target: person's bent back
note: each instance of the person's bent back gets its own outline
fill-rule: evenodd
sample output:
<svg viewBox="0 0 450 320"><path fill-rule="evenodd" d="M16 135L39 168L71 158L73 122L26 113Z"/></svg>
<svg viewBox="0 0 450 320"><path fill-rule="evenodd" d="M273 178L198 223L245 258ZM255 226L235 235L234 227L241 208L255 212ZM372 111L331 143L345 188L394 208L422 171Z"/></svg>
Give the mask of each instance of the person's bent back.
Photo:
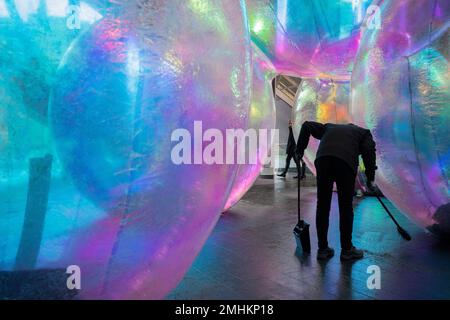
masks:
<svg viewBox="0 0 450 320"><path fill-rule="evenodd" d="M372 182L374 181L376 166L376 153L375 144L370 130L365 129L353 124L334 124L328 123L324 124L310 121L305 121L302 126L300 133L296 150L297 155L301 158L308 144L310 135L321 141L316 155L316 159L325 156L333 156L341 159L347 163L356 174L358 169L359 161L359 155L362 155L366 174L368 181Z"/></svg>

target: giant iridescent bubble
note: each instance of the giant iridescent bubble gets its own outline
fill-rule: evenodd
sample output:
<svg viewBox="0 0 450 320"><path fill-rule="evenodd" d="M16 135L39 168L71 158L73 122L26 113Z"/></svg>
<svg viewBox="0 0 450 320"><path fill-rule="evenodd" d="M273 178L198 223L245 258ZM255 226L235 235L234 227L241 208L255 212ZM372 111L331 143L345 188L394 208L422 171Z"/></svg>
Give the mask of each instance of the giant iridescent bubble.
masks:
<svg viewBox="0 0 450 320"><path fill-rule="evenodd" d="M288 74L301 77L311 77L332 78L342 80L350 80L353 61L357 51L360 37L360 27L366 12L372 13L370 6L371 0L281 0L248 0L249 18L252 40L271 60L279 73Z"/></svg>
<svg viewBox="0 0 450 320"><path fill-rule="evenodd" d="M249 144L247 147L247 160L246 164L241 164L234 180L230 194L223 210L226 211L240 200L250 188L253 184L262 170L270 150L270 143L272 131L275 127L275 105L273 93L272 82L274 75L274 68L270 61L253 45L253 65L252 94L251 105L249 117L249 128L258 138L258 142L255 154L249 154L250 150Z"/></svg>
<svg viewBox="0 0 450 320"><path fill-rule="evenodd" d="M100 1L109 12L90 28L85 27L61 60L56 80L49 83L52 88L49 117L52 132L42 144L35 148L42 161L48 164L47 152L54 158L46 208L32 207L26 214L43 214L41 227L30 226L23 212L27 203L28 171L14 172L15 166L27 167L31 153L21 159L2 152L1 185L2 199L10 199L6 203L7 214L0 218L1 233L0 248L8 248L8 255L2 255L0 266L3 270L55 268L64 269L71 264L80 266L83 279L80 298L161 298L177 284L195 257L218 219L238 165L175 165L171 158L173 129L185 128L192 136L194 120L202 121L203 129L246 128L250 103L251 75L250 48L244 2L192 1L177 1L152 2L127 0L119 10L108 10L119 2ZM18 121L16 135L24 145L32 135L25 130L36 120L26 113ZM45 197L45 192L30 193L41 179L39 170L30 180L29 198L38 200ZM20 103L20 95L13 95L14 103ZM22 55L33 54L20 49Z"/></svg>
<svg viewBox="0 0 450 320"><path fill-rule="evenodd" d="M23 269L31 269L39 267L38 256L52 259L61 254L63 249L49 245L40 249L39 241L42 236L52 238L53 229L50 223L43 225L46 216L39 216L45 209L45 197L38 194L33 197L27 189L34 181L37 189L44 188L46 178L44 173L40 174L39 170L45 171L51 167L54 174L60 174L61 166L55 157L51 162L46 155L54 153L53 141L48 124L48 106L51 88L54 82L58 64L71 43L81 33L101 18L104 12L93 6L88 0L78 2L77 21L73 20L68 7L69 1L52 1L0 1L0 191L0 197L2 205L0 220L0 245L1 249L0 260L0 270ZM48 209L48 217L59 206L64 207L64 199L50 200L54 202ZM30 173L35 170L36 175Z"/></svg>
<svg viewBox="0 0 450 320"><path fill-rule="evenodd" d="M367 29L362 40L352 79L352 115L355 122L371 129L377 144L378 167L377 182L383 192L404 213L419 224L437 234L450 234L450 191L449 187L450 167L450 109L448 105L450 98L449 50L450 28L450 2L445 0L430 1L426 0L409 1L403 0L379 2L381 22L380 28Z"/></svg>
<svg viewBox="0 0 450 320"><path fill-rule="evenodd" d="M59 62L73 40L93 23L102 17L103 12L99 11L87 1L82 1L78 3L77 21L71 20L72 16L67 16L69 1L1 1L0 3L0 143L0 163L2 175L19 175L28 169L28 163L22 159L32 156L39 156L51 150L47 121L49 96Z"/></svg>

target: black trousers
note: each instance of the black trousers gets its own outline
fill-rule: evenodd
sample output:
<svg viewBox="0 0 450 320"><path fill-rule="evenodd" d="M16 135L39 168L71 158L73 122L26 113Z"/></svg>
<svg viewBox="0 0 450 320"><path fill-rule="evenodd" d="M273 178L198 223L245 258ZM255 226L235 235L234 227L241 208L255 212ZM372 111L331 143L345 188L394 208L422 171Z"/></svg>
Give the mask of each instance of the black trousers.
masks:
<svg viewBox="0 0 450 320"><path fill-rule="evenodd" d="M306 164L301 159L301 167L300 164L296 159L296 157L294 157L294 154L287 154L285 168L283 172L283 174L286 174L289 169L291 160L293 159L295 163L297 168L297 172L299 173L299 177L301 177L305 175L306 168Z"/></svg>
<svg viewBox="0 0 450 320"><path fill-rule="evenodd" d="M325 156L316 159L315 164L317 175L317 202L316 221L319 249L327 248L328 244L327 238L329 223L329 218L332 196L334 182L336 182L338 197L340 219L339 223L340 229L340 240L342 249L350 249L352 246L353 216L353 200L355 181L356 175L349 165L341 159L330 156Z"/></svg>

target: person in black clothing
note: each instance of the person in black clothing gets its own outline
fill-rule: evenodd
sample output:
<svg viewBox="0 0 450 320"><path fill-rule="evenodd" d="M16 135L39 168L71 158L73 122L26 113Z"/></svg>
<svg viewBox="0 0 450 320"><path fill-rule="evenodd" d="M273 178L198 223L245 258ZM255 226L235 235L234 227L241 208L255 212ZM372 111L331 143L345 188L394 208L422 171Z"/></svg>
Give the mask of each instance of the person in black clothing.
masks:
<svg viewBox="0 0 450 320"><path fill-rule="evenodd" d="M363 258L364 252L355 248L352 243L353 219L353 199L355 180L357 173L359 161L359 155L361 155L365 166L365 171L370 189L375 187L374 182L376 166L376 146L370 131L353 124L324 124L306 121L302 126L296 149L296 155L298 159L302 158L309 141L310 136L320 140L315 162L317 177L317 200L316 223L319 247L317 256L318 260L331 258L334 254L334 250L328 246L327 236L329 223L329 216L334 182L336 182L338 196L340 219L341 260L351 260Z"/></svg>
<svg viewBox="0 0 450 320"><path fill-rule="evenodd" d="M292 128L292 121L289 121L289 135L286 150L287 157L286 158L286 163L284 171L280 174L277 175L281 177L286 177L286 174L289 169L291 160L292 160L293 158L296 165L298 173L300 168L301 170L301 174L300 179L306 178L305 177L306 165L304 161L300 158L301 167L299 167L299 162L295 155L296 148L296 144ZM295 176L294 179L299 177Z"/></svg>

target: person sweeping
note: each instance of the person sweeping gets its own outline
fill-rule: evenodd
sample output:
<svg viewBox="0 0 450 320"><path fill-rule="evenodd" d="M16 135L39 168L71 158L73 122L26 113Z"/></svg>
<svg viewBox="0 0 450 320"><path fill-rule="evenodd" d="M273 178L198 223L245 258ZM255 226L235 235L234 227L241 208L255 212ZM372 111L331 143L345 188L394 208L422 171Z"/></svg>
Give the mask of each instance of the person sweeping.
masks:
<svg viewBox="0 0 450 320"><path fill-rule="evenodd" d="M339 218L341 253L340 260L354 260L363 258L365 252L354 247L352 242L353 222L353 200L355 181L358 169L359 155L361 155L365 166L365 171L370 189L375 187L374 181L376 166L376 145L370 131L353 124L342 124L320 123L307 121L302 124L296 148L296 159L302 159L309 142L310 136L320 140L319 146L314 164L316 168L317 178L317 197L316 224L318 240L317 260L324 260L334 256L334 249L329 247L327 238L329 223L329 217L334 183L336 183L339 203Z"/></svg>

